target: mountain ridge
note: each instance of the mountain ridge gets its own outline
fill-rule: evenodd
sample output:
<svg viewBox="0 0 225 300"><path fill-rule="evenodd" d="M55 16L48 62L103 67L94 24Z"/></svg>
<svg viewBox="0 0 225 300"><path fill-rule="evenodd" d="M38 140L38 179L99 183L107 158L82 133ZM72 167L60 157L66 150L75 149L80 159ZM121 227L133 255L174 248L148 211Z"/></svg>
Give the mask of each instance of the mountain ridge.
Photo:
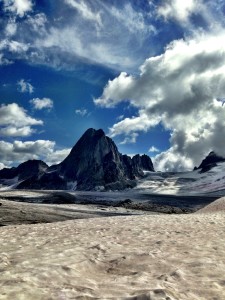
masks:
<svg viewBox="0 0 225 300"><path fill-rule="evenodd" d="M122 190L126 188L130 188L135 186L135 180L144 176L144 171L150 171L154 172L154 167L150 157L146 155L136 155L132 158L119 152L117 147L113 140L106 135L102 129L97 129L89 128L81 137L74 146L67 157L61 163L49 167L43 162L33 160L33 165L41 164L42 166L39 173L38 168L17 185L17 189L67 189L90 190L103 189ZM0 172L0 181L4 182L4 176L7 171L2 169ZM16 172L21 165L13 169L14 171L8 171L10 173ZM29 169L33 169L31 165Z"/></svg>

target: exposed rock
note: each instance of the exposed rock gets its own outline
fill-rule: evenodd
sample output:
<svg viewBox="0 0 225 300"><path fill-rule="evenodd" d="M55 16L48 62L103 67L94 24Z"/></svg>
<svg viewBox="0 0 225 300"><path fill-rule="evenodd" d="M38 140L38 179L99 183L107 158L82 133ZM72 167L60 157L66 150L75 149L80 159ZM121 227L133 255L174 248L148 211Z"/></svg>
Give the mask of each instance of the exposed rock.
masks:
<svg viewBox="0 0 225 300"><path fill-rule="evenodd" d="M118 150L115 144L101 129L97 130L90 128L85 132L72 149L68 156L60 164L49 167L42 162L36 163L29 161L10 171L2 171L10 178L17 176L25 180L17 186L21 189L66 189L74 185L79 190L103 190L101 189L121 190L127 188L131 188L135 186L135 179L145 176L143 170L150 171L154 171L153 165L151 159L146 155L135 155L132 159L126 155L122 155Z"/></svg>
<svg viewBox="0 0 225 300"><path fill-rule="evenodd" d="M42 161L40 160L29 160L21 164L17 167L9 168L5 168L1 170L0 171L0 179L10 179L14 178L18 176L18 179L21 180L29 178L33 176L37 176L44 173L44 172L48 167L48 165Z"/></svg>
<svg viewBox="0 0 225 300"><path fill-rule="evenodd" d="M103 187L107 189L119 190L133 187L135 184L133 180L137 177L143 176L143 170L154 170L151 160L147 155L139 156L140 158L137 162L126 155L122 155L118 150L113 140L106 136L102 129L96 130L92 128L87 130L73 148L65 160L57 166L60 176L67 181L77 181L77 190L89 190L96 189L96 187Z"/></svg>
<svg viewBox="0 0 225 300"><path fill-rule="evenodd" d="M199 172L203 173L209 171L209 170L217 165L217 163L222 162L224 162L225 160L225 158L216 154L216 153L212 151L213 152L210 152L206 158L202 161L198 168L195 169L201 169L201 171Z"/></svg>
<svg viewBox="0 0 225 300"><path fill-rule="evenodd" d="M150 171L154 172L155 171L154 168L153 164L149 156L144 154L144 155L141 156L141 161L143 170L146 171Z"/></svg>
<svg viewBox="0 0 225 300"><path fill-rule="evenodd" d="M77 188L83 190L90 190L98 186L104 186L110 183L123 180L127 177L123 168L122 157L115 144L110 138L106 136L102 130L88 129L76 144L63 162L59 164L59 174L68 181L77 181Z"/></svg>
<svg viewBox="0 0 225 300"><path fill-rule="evenodd" d="M151 160L149 156L145 155L140 156L139 153L132 158L133 169L135 174L139 175L140 174L144 174L143 171L154 171L154 168Z"/></svg>
<svg viewBox="0 0 225 300"><path fill-rule="evenodd" d="M38 189L57 190L63 190L67 189L67 182L56 173L58 172L53 172L51 173L45 173L41 176L33 176L25 180L19 184L18 183L17 189Z"/></svg>

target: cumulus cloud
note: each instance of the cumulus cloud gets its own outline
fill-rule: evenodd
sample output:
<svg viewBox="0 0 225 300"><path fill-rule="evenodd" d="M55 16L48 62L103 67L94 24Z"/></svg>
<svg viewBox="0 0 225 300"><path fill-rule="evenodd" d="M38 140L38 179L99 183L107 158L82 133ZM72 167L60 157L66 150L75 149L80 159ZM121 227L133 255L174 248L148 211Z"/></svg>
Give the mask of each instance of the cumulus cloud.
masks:
<svg viewBox="0 0 225 300"><path fill-rule="evenodd" d="M19 128L14 126L5 126L7 127L0 128L0 136L4 136L19 137L17 136L24 137L29 136L36 131L29 126L24 126Z"/></svg>
<svg viewBox="0 0 225 300"><path fill-rule="evenodd" d="M75 111L75 114L79 115L83 117L88 114L88 110L84 108L80 109L76 109Z"/></svg>
<svg viewBox="0 0 225 300"><path fill-rule="evenodd" d="M33 6L33 2L30 0L3 0L4 6L4 10L7 11L14 13L20 17L22 17L28 12L32 11Z"/></svg>
<svg viewBox="0 0 225 300"><path fill-rule="evenodd" d="M28 141L24 142L15 140L13 143L6 142L4 141L0 141L0 161L1 161L6 165L10 165L14 163L20 163L25 161L29 159L39 159L40 157L44 157L50 153L52 153L55 145L55 143L51 141L47 140Z"/></svg>
<svg viewBox="0 0 225 300"><path fill-rule="evenodd" d="M11 103L13 104L2 104L0 107L0 135L3 136L10 136L14 137L19 136L27 136L31 135L34 131L34 129L30 126L39 125L43 125L43 121L35 119L29 116L24 108L15 103Z"/></svg>
<svg viewBox="0 0 225 300"><path fill-rule="evenodd" d="M152 158L155 169L159 170L168 171L177 171L177 170L181 172L183 171L192 170L193 168L193 162L191 158L182 155L182 153L177 152L176 149L170 148L168 151L160 153L160 154L153 158Z"/></svg>
<svg viewBox="0 0 225 300"><path fill-rule="evenodd" d="M113 125L110 130L112 137L126 133L129 137L130 133L148 130L161 122L164 127L171 131L171 148L159 157L162 161L158 164L161 169L180 169L184 165L190 168L199 163L209 151L214 150L221 155L225 155L225 140L220 137L225 135L225 111L223 105L216 100L216 98L225 96L225 31L208 34L202 33L193 37L174 41L168 45L163 54L147 59L141 67L139 76L134 76L123 73L113 80L108 82L101 97L95 100L95 104L106 107L113 107L124 100L139 109L139 116L131 118L127 118Z"/></svg>
<svg viewBox="0 0 225 300"><path fill-rule="evenodd" d="M70 149L66 149L56 150L54 141L47 140L43 140L29 141L24 142L16 140L12 143L7 142L3 141L0 141L0 160L3 166L7 166L16 165L25 161L29 159L40 159L45 161L49 165L58 163L62 161L69 153Z"/></svg>
<svg viewBox="0 0 225 300"><path fill-rule="evenodd" d="M34 87L28 82L27 82L23 79L19 80L17 83L18 87L18 91L22 93L31 93L29 94L33 93L34 89Z"/></svg>
<svg viewBox="0 0 225 300"><path fill-rule="evenodd" d="M53 101L51 99L47 98L41 98L43 99L37 98L33 98L35 99L30 100L30 103L33 105L34 109L39 110L46 109L51 110L53 107Z"/></svg>
<svg viewBox="0 0 225 300"><path fill-rule="evenodd" d="M153 153L157 153L161 151L157 148L158 147L153 146L151 146L148 151L148 152Z"/></svg>
<svg viewBox="0 0 225 300"><path fill-rule="evenodd" d="M194 13L195 13L199 12L202 7L201 2L201 0L189 0L185 1L175 0L167 0L162 2L164 3L160 6L159 6L157 11L159 16L161 16L165 18L165 19L169 19L171 18L176 20L180 22L187 22L190 16Z"/></svg>
<svg viewBox="0 0 225 300"><path fill-rule="evenodd" d="M114 126L109 129L109 134L112 138L121 134L128 135L131 133L136 132L146 132L152 127L153 127L159 123L160 119L160 117L155 116L155 118L150 119L148 115L144 110L140 110L139 112L139 116L135 117L134 115L132 118L126 118L119 122L113 125Z"/></svg>
<svg viewBox="0 0 225 300"><path fill-rule="evenodd" d="M50 165L57 164L63 161L69 154L71 150L72 149L64 148L66 149L56 150L52 151L52 152L47 155L46 154L45 161L48 165Z"/></svg>
<svg viewBox="0 0 225 300"><path fill-rule="evenodd" d="M11 103L13 104L2 104L0 107L0 126L5 125L13 125L17 127L27 126L32 125L43 125L43 123L41 120L37 120L29 116L24 108L20 106L16 103Z"/></svg>

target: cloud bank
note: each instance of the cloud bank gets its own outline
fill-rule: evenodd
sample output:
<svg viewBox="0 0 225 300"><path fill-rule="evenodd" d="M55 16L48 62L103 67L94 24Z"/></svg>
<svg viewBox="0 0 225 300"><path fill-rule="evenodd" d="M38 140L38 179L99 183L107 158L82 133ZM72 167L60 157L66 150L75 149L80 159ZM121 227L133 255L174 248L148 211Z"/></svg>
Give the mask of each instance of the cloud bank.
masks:
<svg viewBox="0 0 225 300"><path fill-rule="evenodd" d="M220 154L225 155L225 140L221 137L225 136L225 109L215 98L225 96L225 31L197 34L193 37L173 41L166 48L163 54L148 58L141 67L139 76L134 76L123 73L113 80L108 82L101 97L95 100L96 105L104 107L113 107L122 102L126 102L135 107L139 110L139 115L132 118L127 118L113 125L109 130L112 137L122 134L131 134L149 130L161 122L164 127L171 131L171 149L156 156L155 163L159 169L168 170L177 170L190 169L199 164L202 159L209 151L213 150Z"/></svg>
<svg viewBox="0 0 225 300"><path fill-rule="evenodd" d="M61 162L69 153L71 149L67 149L55 150L55 141L43 140L29 141L23 142L16 139L13 143L2 141L0 141L0 160L1 162L0 169L4 167L9 167L13 165L21 163L30 159L41 159L45 161L49 165L55 164Z"/></svg>

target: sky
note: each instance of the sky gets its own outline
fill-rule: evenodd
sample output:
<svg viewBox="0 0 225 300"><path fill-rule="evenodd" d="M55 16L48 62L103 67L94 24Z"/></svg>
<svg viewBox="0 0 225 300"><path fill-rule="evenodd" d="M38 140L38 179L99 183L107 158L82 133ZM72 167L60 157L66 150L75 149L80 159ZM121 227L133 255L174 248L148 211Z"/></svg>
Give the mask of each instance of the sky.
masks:
<svg viewBox="0 0 225 300"><path fill-rule="evenodd" d="M50 165L61 162L68 154L81 135L90 127L97 129L102 128L116 143L120 152L127 155L147 154L152 158L156 170L165 171L177 171L192 170L211 150L225 156L225 106L221 100L225 97L225 4L223 0L91 0L0 0L0 169L15 166L29 159L41 159Z"/></svg>

